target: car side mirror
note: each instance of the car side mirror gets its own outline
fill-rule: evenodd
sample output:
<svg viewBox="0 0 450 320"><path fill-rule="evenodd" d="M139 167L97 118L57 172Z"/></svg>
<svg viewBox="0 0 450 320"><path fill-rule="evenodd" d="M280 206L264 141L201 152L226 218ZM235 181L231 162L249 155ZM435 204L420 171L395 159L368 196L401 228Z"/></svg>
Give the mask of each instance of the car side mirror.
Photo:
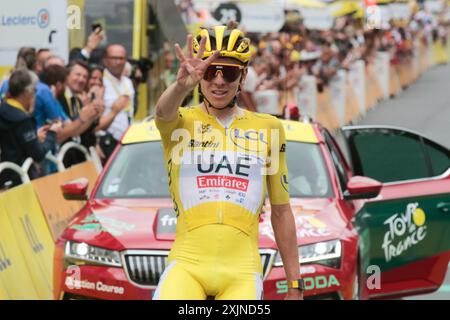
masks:
<svg viewBox="0 0 450 320"><path fill-rule="evenodd" d="M63 195L66 200L74 200L83 201L88 200L87 191L89 183L88 179L86 178L78 178L80 179L73 180L66 183L61 186L61 188Z"/></svg>
<svg viewBox="0 0 450 320"><path fill-rule="evenodd" d="M354 176L347 182L347 189L344 194L344 199L349 200L364 199L368 199L377 197L382 187L382 183L374 179L368 177L360 176Z"/></svg>

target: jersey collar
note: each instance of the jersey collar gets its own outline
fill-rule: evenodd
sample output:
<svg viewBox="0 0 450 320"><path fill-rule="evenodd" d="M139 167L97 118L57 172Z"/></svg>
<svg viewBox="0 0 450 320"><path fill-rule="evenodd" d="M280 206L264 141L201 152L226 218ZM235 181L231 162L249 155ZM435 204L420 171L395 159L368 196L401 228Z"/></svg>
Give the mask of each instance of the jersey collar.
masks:
<svg viewBox="0 0 450 320"><path fill-rule="evenodd" d="M25 109L23 105L18 101L14 99L10 98L8 99L6 99L6 103L13 107L18 109L26 113L28 113Z"/></svg>

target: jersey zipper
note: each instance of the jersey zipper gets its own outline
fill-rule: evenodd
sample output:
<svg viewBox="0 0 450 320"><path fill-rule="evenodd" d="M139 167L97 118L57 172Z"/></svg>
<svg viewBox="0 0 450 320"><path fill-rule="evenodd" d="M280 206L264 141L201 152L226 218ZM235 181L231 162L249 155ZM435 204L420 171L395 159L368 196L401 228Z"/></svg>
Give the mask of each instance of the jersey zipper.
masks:
<svg viewBox="0 0 450 320"><path fill-rule="evenodd" d="M222 224L223 224L223 214L222 210L223 202L223 188L221 188L221 198L219 210L219 223ZM227 134L227 129L229 129L225 126L224 125L225 138L224 136L225 141L223 141L224 145L225 146L226 146ZM226 153L226 150L225 151Z"/></svg>

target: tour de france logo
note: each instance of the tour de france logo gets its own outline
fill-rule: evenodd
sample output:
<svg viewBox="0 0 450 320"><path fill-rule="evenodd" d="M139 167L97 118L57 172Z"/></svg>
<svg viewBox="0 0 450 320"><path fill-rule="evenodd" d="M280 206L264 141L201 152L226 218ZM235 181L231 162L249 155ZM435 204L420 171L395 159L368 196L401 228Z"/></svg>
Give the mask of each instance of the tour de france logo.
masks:
<svg viewBox="0 0 450 320"><path fill-rule="evenodd" d="M43 29L44 28L48 27L50 22L50 14L48 10L46 9L41 9L38 13L37 18L38 26Z"/></svg>
<svg viewBox="0 0 450 320"><path fill-rule="evenodd" d="M405 213L396 213L384 221L384 224L388 226L388 231L385 233L382 248L384 252L386 262L390 261L394 258L399 257L411 248L417 245L425 239L427 233L426 218L426 214L423 209L420 208L418 203L410 203L407 204Z"/></svg>

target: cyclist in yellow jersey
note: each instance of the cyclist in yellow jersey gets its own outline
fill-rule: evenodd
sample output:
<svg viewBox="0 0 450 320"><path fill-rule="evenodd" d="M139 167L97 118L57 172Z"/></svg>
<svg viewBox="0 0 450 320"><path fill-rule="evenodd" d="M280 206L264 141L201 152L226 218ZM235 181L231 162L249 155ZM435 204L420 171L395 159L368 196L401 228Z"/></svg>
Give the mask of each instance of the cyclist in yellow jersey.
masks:
<svg viewBox="0 0 450 320"><path fill-rule="evenodd" d="M267 191L271 205L271 220L277 244L283 261L289 289L285 299L303 299L302 281L299 276L299 259L295 223L289 202L284 131L280 121L273 116L255 113L239 108L236 104L236 96L247 73L247 65L250 58L250 42L240 30L219 26L212 29L202 29L196 39L189 35L187 39L187 55L183 53L179 45L174 45L180 64L176 81L162 94L156 106L156 124L161 134L167 166L169 187L177 215L176 238L169 256L169 263L160 280L153 299L205 299L210 296L219 299L263 299L262 269L258 248L258 232L259 216ZM195 107L179 108L180 104L196 85L200 85L203 103Z"/></svg>

